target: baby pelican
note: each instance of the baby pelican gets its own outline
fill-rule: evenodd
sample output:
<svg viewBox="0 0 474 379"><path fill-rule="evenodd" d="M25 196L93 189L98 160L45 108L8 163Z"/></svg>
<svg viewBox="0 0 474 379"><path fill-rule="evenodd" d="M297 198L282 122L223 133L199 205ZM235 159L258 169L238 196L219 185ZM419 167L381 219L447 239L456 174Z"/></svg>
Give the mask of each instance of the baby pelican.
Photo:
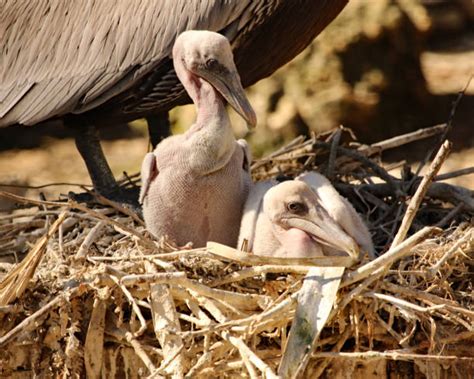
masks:
<svg viewBox="0 0 474 379"><path fill-rule="evenodd" d="M251 181L249 173L249 153L245 140L235 140L225 105L225 100L245 119L250 128L256 125L256 116L244 93L234 62L230 44L223 35L206 31L186 31L177 38L173 50L173 58L175 71L197 108L197 120L184 134L170 137L162 141L153 152L146 155L141 168L142 186L140 197L147 229L155 236L167 235L180 245L192 241L195 247L204 246L208 240L236 246L242 212Z"/></svg>
<svg viewBox="0 0 474 379"><path fill-rule="evenodd" d="M375 256L370 234L365 224L350 203L339 194L325 177L319 174L312 172L301 175L294 180L279 183L275 181L269 181L258 183L252 188L246 203L242 220L239 241L240 247L244 239L248 241L247 248L256 254L269 256L299 258L306 258L320 256L348 255L355 260L359 259L361 250L367 252L371 258Z"/></svg>

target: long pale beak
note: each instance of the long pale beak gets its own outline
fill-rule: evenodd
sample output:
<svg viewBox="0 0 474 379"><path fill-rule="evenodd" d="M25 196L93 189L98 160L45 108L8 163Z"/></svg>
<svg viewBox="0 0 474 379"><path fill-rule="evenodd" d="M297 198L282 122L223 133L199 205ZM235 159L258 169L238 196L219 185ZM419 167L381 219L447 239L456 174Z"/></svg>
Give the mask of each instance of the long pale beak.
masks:
<svg viewBox="0 0 474 379"><path fill-rule="evenodd" d="M315 217L308 218L302 217L297 217L285 218L285 222L286 226L302 230L313 237L317 242L346 253L355 260L357 260L360 252L359 247L352 237L347 234L325 211L317 213L319 214Z"/></svg>
<svg viewBox="0 0 474 379"><path fill-rule="evenodd" d="M256 115L246 96L245 92L242 86L238 73L234 71L222 70L223 71L218 73L208 70L202 70L198 73L201 76L219 91L219 92L238 114L243 117L249 128L254 128L256 125Z"/></svg>

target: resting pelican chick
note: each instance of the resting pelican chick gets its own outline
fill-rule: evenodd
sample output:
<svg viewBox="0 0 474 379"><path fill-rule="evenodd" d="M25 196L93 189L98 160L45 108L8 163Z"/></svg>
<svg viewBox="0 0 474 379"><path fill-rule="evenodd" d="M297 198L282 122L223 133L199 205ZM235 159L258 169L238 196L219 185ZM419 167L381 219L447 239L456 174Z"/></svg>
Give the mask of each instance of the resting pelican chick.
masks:
<svg viewBox="0 0 474 379"><path fill-rule="evenodd" d="M244 210L239 238L239 247L245 238L248 242L247 248L256 254L260 255L295 258L306 258L320 256L348 255L355 260L359 259L361 250L367 252L372 259L374 252L370 234L365 224L350 203L339 194L325 177L319 174L312 172L301 175L294 180L279 183L274 180L255 184L248 197Z"/></svg>
<svg viewBox="0 0 474 379"><path fill-rule="evenodd" d="M256 125L256 116L244 93L234 62L230 44L223 35L206 31L186 31L178 37L173 49L173 61L178 77L197 107L197 120L184 134L170 137L162 141L153 152L146 155L141 169L142 185L140 199L147 229L156 236L167 235L180 245L192 241L195 247L202 247L210 240L232 246L236 245L242 211L251 181L249 173L249 153L245 140L235 140L225 105L225 100L245 119L250 128Z"/></svg>

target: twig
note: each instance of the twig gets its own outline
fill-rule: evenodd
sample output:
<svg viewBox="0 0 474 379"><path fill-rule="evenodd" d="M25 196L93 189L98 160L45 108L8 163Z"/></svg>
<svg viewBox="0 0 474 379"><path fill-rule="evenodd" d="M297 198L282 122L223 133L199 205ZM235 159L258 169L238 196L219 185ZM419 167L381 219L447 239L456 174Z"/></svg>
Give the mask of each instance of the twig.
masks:
<svg viewBox="0 0 474 379"><path fill-rule="evenodd" d="M447 251L444 254L437 262L435 265L428 269L427 273L429 277L434 277L443 265L460 249L463 244L469 241L470 242L473 237L474 232L474 228L471 228L467 231L466 231L464 236L460 239Z"/></svg>
<svg viewBox="0 0 474 379"><path fill-rule="evenodd" d="M134 298L128 289L122 284L121 283L119 279L114 276L111 275L110 277L117 285L122 291L127 299L130 303L134 312L137 316L139 320L141 325L139 330L132 334L134 338L141 336L145 331L147 327L145 318L144 317L139 307Z"/></svg>
<svg viewBox="0 0 474 379"><path fill-rule="evenodd" d="M469 86L472 79L472 76L471 76L465 86L458 94L455 101L453 102L445 129L439 139L438 145L444 144L448 134L452 130L452 125L456 111L459 104ZM420 163L417 168L415 176L419 175L423 168L426 164L431 158L436 150L440 150L436 148L431 149ZM413 179L409 186L413 184L414 179Z"/></svg>
<svg viewBox="0 0 474 379"><path fill-rule="evenodd" d="M427 191L430 184L449 154L451 148L451 144L449 141L445 141L441 147L431 165L427 174L423 178L409 204L399 229L390 247L395 247L401 243L405 238L412 223L418 209Z"/></svg>
<svg viewBox="0 0 474 379"><path fill-rule="evenodd" d="M446 214L435 226L439 228L442 228L450 222L457 214L461 212L461 211L464 207L464 203L459 203Z"/></svg>
<svg viewBox="0 0 474 379"><path fill-rule="evenodd" d="M223 339L229 342L238 349L239 353L259 369L265 376L265 378L272 379L278 379L278 377L269 366L258 357L240 338L232 336L227 332L222 332L221 335Z"/></svg>
<svg viewBox="0 0 474 379"><path fill-rule="evenodd" d="M103 363L103 359L104 347L103 348L105 325L105 318L107 306L106 302L97 296L94 300L91 314L85 341L84 346L84 363L87 375L87 377L94 378L99 378Z"/></svg>
<svg viewBox="0 0 474 379"><path fill-rule="evenodd" d="M366 292L364 296L370 297L387 301L398 307L411 309L418 312L425 313L429 313L442 308L446 306L443 304L436 305L428 308L422 307L402 299L400 299L390 295L378 293L373 291Z"/></svg>
<svg viewBox="0 0 474 379"><path fill-rule="evenodd" d="M345 155L354 159L360 162L367 167L371 169L374 173L391 186L395 194L401 195L400 190L396 183L396 179L389 174L381 167L374 162L369 159L361 153L357 152L357 151L341 147L337 147L336 151L340 154ZM330 144L323 142L316 141L314 145L316 147L330 148Z"/></svg>
<svg viewBox="0 0 474 379"><path fill-rule="evenodd" d="M105 221L105 222L114 226L121 230L122 230L136 237L139 241L143 243L144 246L150 249L155 250L156 246L152 241L144 236L133 228L121 223L114 220L100 213L74 201L70 200L68 204L71 208L80 210L89 214L93 216L98 219Z"/></svg>
<svg viewBox="0 0 474 379"><path fill-rule="evenodd" d="M470 167L453 171L448 173L437 175L434 177L434 181L441 181L450 179L455 178L460 176L469 175L474 173L474 167L472 166Z"/></svg>
<svg viewBox="0 0 474 379"><path fill-rule="evenodd" d="M213 289L194 280L187 279L182 273L169 273L161 274L156 274L128 275L121 279L120 284L133 285L137 284L160 283L179 285L189 290L195 291L200 295L223 301L235 306L239 307L244 310L253 310L264 307L270 302L270 298L268 296L252 294L237 293L219 289Z"/></svg>
<svg viewBox="0 0 474 379"><path fill-rule="evenodd" d="M407 297L415 298L423 302L428 304L443 305L447 309L463 314L469 317L474 320L474 310L470 310L462 306L458 306L456 302L451 300L442 298L438 296L427 292L414 289L397 285L389 282L384 282L381 286L382 288L391 292L398 295L398 296L403 295Z"/></svg>
<svg viewBox="0 0 474 379"><path fill-rule="evenodd" d="M0 183L0 187L24 188L27 189L41 189L50 187L55 186L65 186L86 187L92 187L92 185L90 184L73 183L63 182L52 182L54 183L49 183L47 184L34 186L30 185L23 185L7 183Z"/></svg>
<svg viewBox="0 0 474 379"><path fill-rule="evenodd" d="M125 286L142 285L152 283L170 283L177 279L177 280L181 279L186 278L186 273L182 272L168 272L164 273L159 273L137 274L123 276L120 280L120 283Z"/></svg>
<svg viewBox="0 0 474 379"><path fill-rule="evenodd" d="M334 134L331 142L331 146L328 163L326 175L331 182L334 178L334 171L335 163L337 155L337 148L339 144L342 133L342 129L340 127Z"/></svg>
<svg viewBox="0 0 474 379"><path fill-rule="evenodd" d="M348 326L344 332L335 345L331 350L332 353L336 353L340 352L340 351L347 340L353 332L351 327L350 329ZM315 371L310 374L312 374L312 378L319 378L327 367L331 361L329 360L331 359L326 359L319 363Z"/></svg>
<svg viewBox="0 0 474 379"><path fill-rule="evenodd" d="M156 337L159 341L165 357L170 358L160 368L161 370L168 369L171 374L175 377L183 378L185 363L185 357L182 353L184 346L181 336L178 334L181 330L175 303L168 285L154 283L149 285L150 292L152 316L153 324ZM149 275L159 275L155 266L151 262L146 262L145 267ZM167 272L166 274L177 274L175 273Z"/></svg>
<svg viewBox="0 0 474 379"><path fill-rule="evenodd" d="M312 265L320 267L331 266L337 266L348 267L352 266L353 262L352 258L348 257L329 257L319 256L311 258L284 258L278 257L262 256L246 253L216 242L207 242L207 248L208 252L220 258L224 258L227 260L239 262L239 263L252 266L265 264L276 265Z"/></svg>
<svg viewBox="0 0 474 379"><path fill-rule="evenodd" d="M0 337L0 347L3 346L21 332L25 332L32 329L37 328L36 321L53 309L59 306L68 300L69 300L74 291L70 290L60 294L53 299L34 313L26 318L16 326L4 335Z"/></svg>
<svg viewBox="0 0 474 379"><path fill-rule="evenodd" d="M16 195L9 192L3 191L0 190L0 197L4 197L24 204L32 204L40 206L44 205L51 206L59 207L63 207L68 206L66 202L59 201L55 202L49 201L45 201L27 198L22 196Z"/></svg>
<svg viewBox="0 0 474 379"><path fill-rule="evenodd" d="M103 214L97 211L91 209L83 205L71 200L67 202L59 202L43 201L35 200L12 194L4 191L0 191L0 197L2 196L19 202L33 204L38 205L42 205L62 207L66 207L74 209L80 210L98 219L102 220L123 230L138 238L147 248L154 250L156 249L156 245L150 240L146 238L138 232L133 228L127 226L107 217Z"/></svg>
<svg viewBox="0 0 474 379"><path fill-rule="evenodd" d="M234 272L222 278L217 279L207 284L211 287L214 287L230 283L244 280L250 277L254 277L260 275L264 275L270 273L292 273L305 275L313 266L291 266L269 265L264 266L258 266L246 268L239 271Z"/></svg>
<svg viewBox="0 0 474 379"><path fill-rule="evenodd" d="M411 253L412 248L427 238L436 234L441 233L440 229L433 227L425 227L413 235L381 256L351 272L345 273L341 287L344 287L361 280L373 274L381 268L389 268L391 264Z"/></svg>
<svg viewBox="0 0 474 379"><path fill-rule="evenodd" d="M465 188L444 183L432 183L429 187L426 194L428 197L456 204L460 202L464 204L469 211L474 211L474 201L473 192ZM355 186L356 189L368 191L378 196L382 197L393 196L394 194L391 187L385 183L376 183L374 184L363 184ZM335 187L344 194L349 196L355 187L351 185L337 183ZM403 181L397 180L396 182L401 184Z"/></svg>
<svg viewBox="0 0 474 379"><path fill-rule="evenodd" d="M95 192L90 192L98 201L100 203L104 205L109 206L126 215L130 217L141 226L145 226L144 222L135 212L130 209L123 206L121 204L111 200L105 197L94 191Z"/></svg>
<svg viewBox="0 0 474 379"><path fill-rule="evenodd" d="M82 243L74 257L74 260L79 261L84 261L86 258L89 251L90 246L96 241L96 239L100 237L100 234L102 230L105 225L105 221L99 221L91 230L88 234L87 236Z"/></svg>
<svg viewBox="0 0 474 379"><path fill-rule="evenodd" d="M364 153L368 155L372 155L374 153L387 150L401 146L419 140L431 137L444 132L447 128L447 124L445 122L444 124L440 124L430 127L417 130L416 131L404 134L379 142L373 144L369 146L365 146L358 149L359 151Z"/></svg>
<svg viewBox="0 0 474 379"><path fill-rule="evenodd" d="M402 350L400 351L389 351L381 352L377 351L357 352L319 352L313 353L312 357L315 358L342 359L349 359L369 361L375 359L386 359L406 361L424 360L431 361L429 360L440 361L465 361L469 362L474 361L474 357L469 357L441 355L421 354L407 353Z"/></svg>
<svg viewBox="0 0 474 379"><path fill-rule="evenodd" d="M292 141L286 145L279 149L273 152L267 156L257 161L252 164L251 169L252 171L264 165L269 162L273 158L279 155L287 153L287 152L292 150L295 146L299 148L302 141L303 143L304 139L304 136L298 136Z"/></svg>
<svg viewBox="0 0 474 379"><path fill-rule="evenodd" d="M6 305L22 295L28 284L30 279L32 278L46 250L46 247L49 240L57 231L69 212L65 211L59 215L59 216L47 232L35 245L29 252L23 261L20 263L1 280L0 285L0 305Z"/></svg>
<svg viewBox="0 0 474 379"><path fill-rule="evenodd" d="M127 341L131 345L134 350L136 355L140 358L147 368L150 373L156 373L157 369L144 349L141 343L135 338L134 334L127 330L124 330L111 325L110 320L106 330L107 333L117 337L119 339L123 339ZM155 374L153 379L164 379L164 377Z"/></svg>

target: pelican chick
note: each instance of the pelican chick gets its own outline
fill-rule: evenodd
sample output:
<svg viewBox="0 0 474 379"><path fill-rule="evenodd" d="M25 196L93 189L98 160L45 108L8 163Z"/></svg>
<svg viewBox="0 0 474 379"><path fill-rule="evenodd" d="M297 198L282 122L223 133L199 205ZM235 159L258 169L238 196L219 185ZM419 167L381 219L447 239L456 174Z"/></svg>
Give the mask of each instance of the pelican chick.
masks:
<svg viewBox="0 0 474 379"><path fill-rule="evenodd" d="M143 213L147 229L155 236L167 235L180 245L192 241L195 247L203 246L210 240L233 246L237 243L241 215L251 181L249 173L249 153L245 140L235 140L225 105L227 101L244 119L250 127L256 126L256 116L246 97L235 66L229 41L223 35L207 31L187 31L177 37L173 50L173 59L175 71L197 108L196 122L183 134L166 138L144 159L141 172L142 182L140 201L143 205Z"/></svg>
<svg viewBox="0 0 474 379"><path fill-rule="evenodd" d="M246 238L249 250L259 255L298 258L325 256L348 255L355 260L359 259L361 250L366 251L372 258L374 253L370 233L360 217L349 202L340 196L325 177L316 173L306 173L293 180L283 182L269 181L258 183L252 188L245 206L239 238L239 247Z"/></svg>

